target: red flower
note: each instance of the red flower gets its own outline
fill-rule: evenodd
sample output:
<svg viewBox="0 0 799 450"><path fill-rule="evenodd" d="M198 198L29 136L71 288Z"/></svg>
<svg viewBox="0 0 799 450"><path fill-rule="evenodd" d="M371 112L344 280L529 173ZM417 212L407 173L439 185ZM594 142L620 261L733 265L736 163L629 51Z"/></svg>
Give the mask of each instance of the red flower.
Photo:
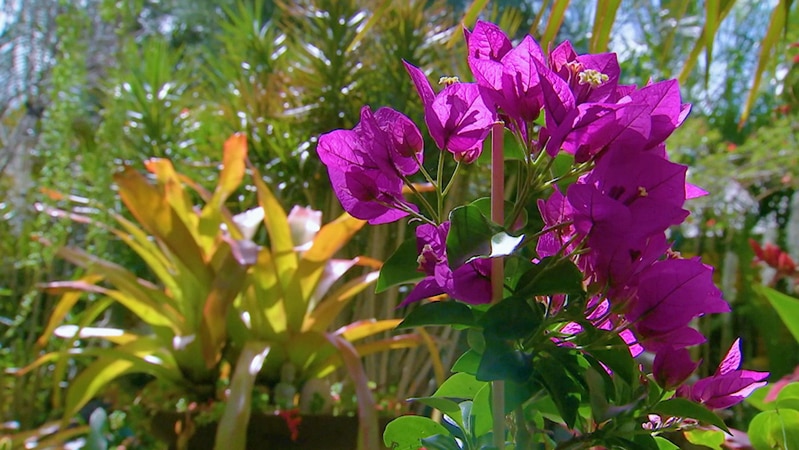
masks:
<svg viewBox="0 0 799 450"><path fill-rule="evenodd" d="M282 418L283 418L291 434L291 440L295 442L298 438L299 432L299 427L301 423L302 419L299 412L299 408L293 408L295 409L283 410L276 413Z"/></svg>

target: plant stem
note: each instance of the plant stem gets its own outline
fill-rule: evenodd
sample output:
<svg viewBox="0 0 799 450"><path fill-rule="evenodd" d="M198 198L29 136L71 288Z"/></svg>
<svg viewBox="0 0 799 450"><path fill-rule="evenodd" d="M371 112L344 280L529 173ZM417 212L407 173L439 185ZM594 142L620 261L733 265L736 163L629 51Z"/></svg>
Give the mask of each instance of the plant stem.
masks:
<svg viewBox="0 0 799 450"><path fill-rule="evenodd" d="M493 124L492 133L491 203L491 218L493 222L504 225L504 162L503 139L504 127L502 122L497 122ZM505 445L504 386L504 380L494 380L492 384L492 400L493 434L494 446L498 449L504 449ZM493 258L492 263L491 279L492 283L492 303L496 303L502 300L503 294L504 266L502 258Z"/></svg>
<svg viewBox="0 0 799 450"><path fill-rule="evenodd" d="M518 406L515 410L516 434L515 442L516 448L525 449L530 447L531 439L531 435L525 423L524 411L522 406Z"/></svg>
<svg viewBox="0 0 799 450"><path fill-rule="evenodd" d="M443 210L444 201L443 182L442 184L444 165L444 151L439 152L439 158L438 162L436 182L437 208L437 223L441 223L444 221Z"/></svg>

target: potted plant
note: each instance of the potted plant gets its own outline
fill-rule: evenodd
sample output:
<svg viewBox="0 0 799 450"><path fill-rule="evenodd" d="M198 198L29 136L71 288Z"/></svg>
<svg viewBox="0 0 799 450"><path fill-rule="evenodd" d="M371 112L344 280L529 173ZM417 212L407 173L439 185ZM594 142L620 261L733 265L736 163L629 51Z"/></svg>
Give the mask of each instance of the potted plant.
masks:
<svg viewBox="0 0 799 450"><path fill-rule="evenodd" d="M255 384L263 384L274 396L281 368L290 367L294 380L287 380L298 393L306 381L319 379L343 365L355 385L358 402L359 436L366 447L375 449L378 435L374 403L359 357L372 352L418 345L423 341L421 331L364 343L357 341L396 327L398 320L363 320L329 331L334 319L353 297L377 279L378 262L362 258L339 260L332 258L365 223L346 214L323 226L319 215L304 208L287 215L254 166L250 168L260 207L235 216L224 205L229 196L239 188L247 173L247 138L239 133L226 140L222 167L215 190L209 193L197 183L178 173L167 159L150 159L145 165L155 182L128 166L114 176L120 197L136 222L111 211L117 227L106 227L87 216L49 207L49 214L105 227L138 254L158 281L143 280L125 268L76 248L61 248L57 254L86 270L79 280L48 283L43 288L63 294L39 342L43 343L53 335L68 339L63 351L45 354L20 373L54 360L61 375L69 359L81 355L95 358L70 383L64 399L56 388L53 405L64 410L65 422L107 385L122 375L140 371L154 376L172 398L184 397L197 402L224 402L218 428L216 448L245 448L252 394ZM146 331L88 326L115 301L128 309L147 325ZM77 324L60 325L84 293L99 296L81 315ZM373 270L337 286L335 282L356 264ZM72 348L72 342L77 339L101 339L114 345L107 347ZM256 224L262 221L266 226L269 246L261 246L252 241ZM184 426L178 443L187 441L192 426ZM201 208L193 206L192 194L205 201Z"/></svg>

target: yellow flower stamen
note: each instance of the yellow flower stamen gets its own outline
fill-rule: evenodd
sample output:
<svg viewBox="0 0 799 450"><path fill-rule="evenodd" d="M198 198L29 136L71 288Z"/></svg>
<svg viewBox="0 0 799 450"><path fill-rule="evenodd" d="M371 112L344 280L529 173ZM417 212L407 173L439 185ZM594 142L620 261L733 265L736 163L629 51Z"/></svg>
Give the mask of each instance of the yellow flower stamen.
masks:
<svg viewBox="0 0 799 450"><path fill-rule="evenodd" d="M459 82L460 81L458 77L456 76L441 76L438 83L440 85L448 86Z"/></svg>
<svg viewBox="0 0 799 450"><path fill-rule="evenodd" d="M608 81L609 77L605 74L595 70L591 69L586 70L582 71L578 74L580 84L590 84L593 89Z"/></svg>

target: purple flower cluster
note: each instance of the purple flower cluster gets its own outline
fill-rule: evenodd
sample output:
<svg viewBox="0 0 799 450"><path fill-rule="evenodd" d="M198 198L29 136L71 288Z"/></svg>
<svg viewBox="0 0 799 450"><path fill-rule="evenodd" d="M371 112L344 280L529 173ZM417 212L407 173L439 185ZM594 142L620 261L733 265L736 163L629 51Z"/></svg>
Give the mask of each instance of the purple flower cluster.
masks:
<svg viewBox="0 0 799 450"><path fill-rule="evenodd" d="M371 224L378 224L392 222L408 215L409 211L417 211L416 207L403 199L402 192L405 177L418 172L423 156L423 139L417 126L406 116L390 108L381 108L374 112L366 105L361 112L361 122L352 130L335 130L320 137L317 150L320 158L327 167L332 186L344 209L354 217L366 220Z"/></svg>
<svg viewBox="0 0 799 450"><path fill-rule="evenodd" d="M585 274L585 286L592 296L585 316L599 328L618 331L635 355L644 350L655 352L655 376L661 385L712 408L726 407L741 400L740 393L760 384L767 374L737 370L737 365L726 361L715 375L689 387L681 386L698 366L687 349L706 340L690 323L705 314L729 312L729 306L713 283L713 269L696 258L684 259L670 249L666 235L668 228L682 223L690 213L684 208L685 201L706 193L686 182L686 167L669 160L664 142L687 117L691 106L682 102L676 79L653 83L641 87L619 84L620 68L615 53L578 55L568 41L545 54L530 35L515 46L496 24L479 21L472 31L465 30L469 64L475 83L460 82L454 78L442 78L443 89L436 93L422 70L406 62L406 68L424 106L424 119L431 137L440 150L451 153L459 163L474 163L493 124L499 119L523 144L529 162L541 156L554 158L562 152L573 156L575 166L583 167L580 177L563 191L553 185L551 196L538 204L546 229L536 243L537 258L569 256ZM386 107L373 112L365 106L359 123L353 130L337 130L320 136L318 154L328 169L334 189L346 212L373 224L386 223L419 211L401 195L403 186L422 165L422 136L410 118ZM427 223L416 228L420 270L425 276L402 304L441 294L472 304L490 302L490 259L474 259L457 267L450 267L445 249L449 223ZM735 344L725 360L741 358Z"/></svg>

